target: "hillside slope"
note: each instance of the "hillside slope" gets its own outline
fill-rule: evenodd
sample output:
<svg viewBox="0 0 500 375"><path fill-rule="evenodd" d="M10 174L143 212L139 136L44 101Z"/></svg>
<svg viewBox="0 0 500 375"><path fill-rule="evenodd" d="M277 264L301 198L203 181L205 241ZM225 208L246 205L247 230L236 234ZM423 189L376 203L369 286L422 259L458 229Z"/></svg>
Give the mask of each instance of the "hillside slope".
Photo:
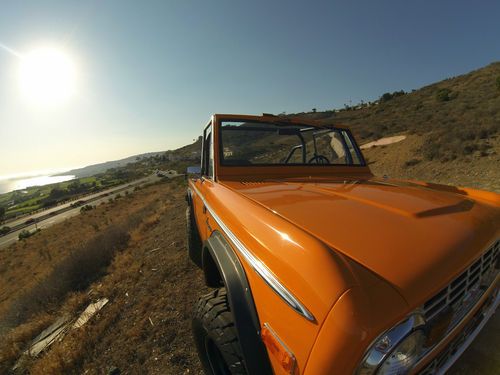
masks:
<svg viewBox="0 0 500 375"><path fill-rule="evenodd" d="M105 172L109 169L123 167L130 163L133 163L141 159L152 157L164 154L164 152L149 152L151 153L146 153L132 156L117 160L112 161L108 161L79 168L58 174L59 175L73 175L77 178L81 178L93 176L97 174Z"/></svg>
<svg viewBox="0 0 500 375"><path fill-rule="evenodd" d="M382 150L375 148L364 152L376 174L386 174L391 177L420 178L436 182L483 188L496 191L500 191L500 116L500 62L495 62L485 67L460 76L443 80L406 94L399 92L383 95L380 100L374 103L366 103L345 109L334 111L295 114L290 116L314 118L326 123L343 123L351 127L360 144L387 136L399 134L410 135L406 140L396 145L384 146Z"/></svg>

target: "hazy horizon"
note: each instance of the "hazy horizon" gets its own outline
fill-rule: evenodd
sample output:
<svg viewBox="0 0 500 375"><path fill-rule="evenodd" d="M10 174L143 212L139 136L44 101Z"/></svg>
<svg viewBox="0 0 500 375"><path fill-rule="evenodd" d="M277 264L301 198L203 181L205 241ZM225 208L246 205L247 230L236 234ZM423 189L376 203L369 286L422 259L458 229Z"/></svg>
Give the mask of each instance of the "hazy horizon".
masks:
<svg viewBox="0 0 500 375"><path fill-rule="evenodd" d="M347 3L289 1L237 3L226 0L215 3L197 2L175 2L91 1L87 2L50 0L42 2L32 1L10 3L3 7L0 19L0 136L2 143L0 177L48 169L66 170L152 151L174 149L189 143L196 138L212 113L246 113L253 114L309 111L313 108L324 110L376 99L385 92L400 90L410 91L448 77L466 73L500 59L500 46L496 41L500 26L497 20L500 4L485 1L479 5L458 1L403 3L395 1Z"/></svg>
<svg viewBox="0 0 500 375"><path fill-rule="evenodd" d="M136 153L130 155L128 154L122 156L118 155L116 158L103 160L99 160L87 162L82 164L64 167L50 168L51 167L33 170L29 170L21 171L15 173L0 175L0 181L24 179L27 178L41 176L50 176L63 173L70 172L75 169L79 169L98 164L119 160L124 159L138 155L149 154L147 153L163 152L168 150L156 151L147 151Z"/></svg>

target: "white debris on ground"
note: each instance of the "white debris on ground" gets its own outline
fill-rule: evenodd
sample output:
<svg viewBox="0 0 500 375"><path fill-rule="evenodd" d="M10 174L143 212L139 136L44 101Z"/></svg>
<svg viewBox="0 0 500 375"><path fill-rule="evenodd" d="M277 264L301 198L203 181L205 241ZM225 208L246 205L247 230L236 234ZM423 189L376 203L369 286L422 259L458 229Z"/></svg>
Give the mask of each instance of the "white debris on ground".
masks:
<svg viewBox="0 0 500 375"><path fill-rule="evenodd" d="M50 326L44 330L34 339L32 341L28 349L23 354L12 369L14 371L22 367L25 362L26 357L35 357L37 356L51 345L57 340L61 341L70 328L73 329L78 329L88 322L88 320L106 305L110 301L106 298L101 298L97 302L89 304L85 310L80 315L72 325L72 318L66 316L60 317Z"/></svg>
<svg viewBox="0 0 500 375"><path fill-rule="evenodd" d="M107 298L103 298L94 303L91 303L84 311L76 321L73 325L72 328L74 329L82 327L92 316L104 307L109 301Z"/></svg>
<svg viewBox="0 0 500 375"><path fill-rule="evenodd" d="M406 135L398 135L400 136L395 136L382 138L375 141L370 142L360 146L361 149L367 149L371 148L375 146L383 146L395 143L397 143L406 139Z"/></svg>
<svg viewBox="0 0 500 375"><path fill-rule="evenodd" d="M51 345L61 335L66 332L68 325L69 317L65 316L60 318L36 337L32 342L31 347L24 353L33 357L37 356L41 352L47 347Z"/></svg>

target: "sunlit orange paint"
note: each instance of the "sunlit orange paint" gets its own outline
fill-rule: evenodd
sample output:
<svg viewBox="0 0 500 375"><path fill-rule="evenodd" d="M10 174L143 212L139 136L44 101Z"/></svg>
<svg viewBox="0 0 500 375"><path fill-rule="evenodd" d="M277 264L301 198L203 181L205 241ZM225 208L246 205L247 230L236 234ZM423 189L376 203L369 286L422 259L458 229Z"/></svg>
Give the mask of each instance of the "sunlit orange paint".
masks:
<svg viewBox="0 0 500 375"><path fill-rule="evenodd" d="M295 357L297 374L349 374L354 372L369 345L379 334L392 327L438 292L472 263L492 242L500 237L500 195L476 190L415 182L375 178L367 166L350 167L346 166L228 167L219 166L219 152L214 152L215 178L204 177L188 182L194 192L193 206L203 241L215 230L221 231L210 211L204 211L198 192L222 221L255 256L271 270L278 280L312 312L315 320L309 321L288 306L238 253L248 279L261 324L268 323ZM232 115L213 115L212 120L214 135L214 149L218 150L218 126L223 119L272 121L275 117ZM287 374L286 366L270 352L271 363L276 374Z"/></svg>

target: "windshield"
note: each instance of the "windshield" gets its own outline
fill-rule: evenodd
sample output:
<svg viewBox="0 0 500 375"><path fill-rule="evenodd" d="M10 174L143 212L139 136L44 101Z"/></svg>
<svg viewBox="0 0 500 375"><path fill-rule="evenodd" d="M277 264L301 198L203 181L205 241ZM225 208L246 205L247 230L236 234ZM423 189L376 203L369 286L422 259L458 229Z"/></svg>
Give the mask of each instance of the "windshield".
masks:
<svg viewBox="0 0 500 375"><path fill-rule="evenodd" d="M332 127L313 127L308 125L282 124L258 122L222 121L221 125L220 150L221 165L226 166L237 166L252 165L256 166L273 165L335 165L356 166L365 165L357 146L349 131Z"/></svg>

